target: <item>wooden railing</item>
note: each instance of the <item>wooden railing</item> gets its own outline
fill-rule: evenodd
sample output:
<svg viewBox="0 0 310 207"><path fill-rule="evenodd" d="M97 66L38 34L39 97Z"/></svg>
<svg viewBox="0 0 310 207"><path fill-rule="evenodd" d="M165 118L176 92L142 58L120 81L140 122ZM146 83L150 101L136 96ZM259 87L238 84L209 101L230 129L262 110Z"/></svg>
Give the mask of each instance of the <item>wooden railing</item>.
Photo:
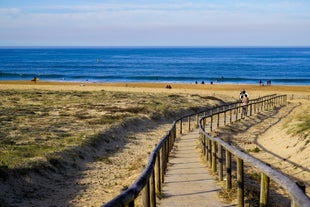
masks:
<svg viewBox="0 0 310 207"><path fill-rule="evenodd" d="M217 173L219 181L223 181L223 175L226 174L226 190L229 191L232 187L232 156L236 158L237 191L238 207L244 207L244 190L245 192L244 183L244 162L247 162L251 166L257 169L261 173L260 200L260 206L262 207L271 206L268 199L269 191L269 185L270 179L274 181L284 188L289 195L291 200L291 207L310 207L310 200L301 188L294 182L268 165L233 146L219 138L211 136L207 131L212 131L215 126L220 127L220 123L224 125L242 118L243 115L238 113L242 106L237 106L233 108L224 108L203 117L199 123L201 143L203 147L203 154L209 166L213 173ZM267 110L273 107L286 104L287 95L283 95L279 96L275 96L253 102L248 105L249 111L247 115L251 115L260 110ZM214 117L216 117L216 123L214 121ZM227 120L227 113L229 118ZM225 166L225 172L224 169L224 164Z"/></svg>
<svg viewBox="0 0 310 207"><path fill-rule="evenodd" d="M135 200L141 193L142 197L142 203L143 207L156 207L156 195L161 195L162 189L162 183L164 183L164 178L170 153L173 147L176 137L180 134L186 131L190 131L194 128L196 128L201 124L201 132L204 136L204 140L211 140L216 142L217 138L212 138L206 133L204 129L206 125L202 125L207 118L217 116L224 114L224 121L227 118L225 114L230 112L235 115L230 117L231 121L240 119L243 116L241 112L241 105L239 102L235 102L199 112L182 117L173 122L171 129L168 132L157 145L151 154L147 165L138 179L127 189L110 201L103 205L105 207L122 207L126 206L131 207L135 206ZM269 95L251 101L248 107L248 114L251 115L262 110L269 109L280 104L286 103L286 96ZM209 150L206 145L204 149ZM219 123L220 117L218 120L217 126ZM216 160L216 157L211 158ZM199 118L204 117L203 120ZM215 152L214 150L209 152Z"/></svg>

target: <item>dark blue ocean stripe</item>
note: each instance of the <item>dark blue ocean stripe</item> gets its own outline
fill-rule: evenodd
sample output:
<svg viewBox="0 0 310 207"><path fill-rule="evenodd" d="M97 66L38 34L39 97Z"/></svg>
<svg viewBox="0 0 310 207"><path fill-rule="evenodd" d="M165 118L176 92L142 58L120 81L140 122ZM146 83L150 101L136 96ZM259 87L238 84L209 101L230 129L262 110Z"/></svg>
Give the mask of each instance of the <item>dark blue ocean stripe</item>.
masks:
<svg viewBox="0 0 310 207"><path fill-rule="evenodd" d="M273 84L310 85L310 48L163 48L144 48L4 48L0 49L0 80L25 80L37 76L44 80L61 81L76 81L113 82L119 81L128 82L138 81L167 82L193 82L197 81L231 83L246 83L257 84L260 80L264 81L271 80Z"/></svg>

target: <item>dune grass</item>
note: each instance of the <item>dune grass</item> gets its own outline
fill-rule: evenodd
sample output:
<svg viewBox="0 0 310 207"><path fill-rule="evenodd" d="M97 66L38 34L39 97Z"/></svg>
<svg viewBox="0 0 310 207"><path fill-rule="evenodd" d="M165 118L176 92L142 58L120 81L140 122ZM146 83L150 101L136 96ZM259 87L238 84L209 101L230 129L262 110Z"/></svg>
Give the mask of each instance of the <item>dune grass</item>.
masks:
<svg viewBox="0 0 310 207"><path fill-rule="evenodd" d="M308 113L309 114L304 114L299 117L299 121L301 121L301 123L297 124L296 133L298 134L305 133L309 133L310 129L310 114Z"/></svg>
<svg viewBox="0 0 310 207"><path fill-rule="evenodd" d="M205 97L196 96L183 94L137 93L98 91L71 91L27 90L0 90L0 123L1 127L0 136L0 167L11 168L23 167L36 160L44 160L52 154L58 152L81 145L93 138L112 125L117 124L129 118L138 117L147 117L153 120L164 118L180 116L182 112L190 109L194 110L208 105Z"/></svg>
<svg viewBox="0 0 310 207"><path fill-rule="evenodd" d="M293 117L290 121L284 124L284 128L286 128L288 133L291 134L296 135L306 140L306 144L310 143L310 116L309 107L305 108L307 109L304 109L303 113L298 114Z"/></svg>

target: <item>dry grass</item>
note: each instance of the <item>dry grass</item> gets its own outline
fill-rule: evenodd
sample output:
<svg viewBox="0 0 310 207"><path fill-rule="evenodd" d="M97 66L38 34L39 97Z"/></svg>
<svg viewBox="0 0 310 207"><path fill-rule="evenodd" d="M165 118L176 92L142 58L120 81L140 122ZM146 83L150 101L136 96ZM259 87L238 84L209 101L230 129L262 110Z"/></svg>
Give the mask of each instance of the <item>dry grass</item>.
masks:
<svg viewBox="0 0 310 207"><path fill-rule="evenodd" d="M287 133L295 136L299 136L302 139L306 140L306 144L308 144L310 141L310 110L309 112L310 107L308 106L306 106L301 113L299 113L291 117L292 118L283 125L283 129L286 129Z"/></svg>
<svg viewBox="0 0 310 207"><path fill-rule="evenodd" d="M173 118L180 115L189 109L196 110L207 105L204 97L198 96L170 94L134 93L99 91L67 91L21 90L0 90L0 122L1 126L0 141L0 165L3 167L13 168L26 166L35 161L44 160L56 152L60 152L70 148L73 148L91 140L111 125L119 124L131 118L146 117L153 120L158 120L162 118Z"/></svg>

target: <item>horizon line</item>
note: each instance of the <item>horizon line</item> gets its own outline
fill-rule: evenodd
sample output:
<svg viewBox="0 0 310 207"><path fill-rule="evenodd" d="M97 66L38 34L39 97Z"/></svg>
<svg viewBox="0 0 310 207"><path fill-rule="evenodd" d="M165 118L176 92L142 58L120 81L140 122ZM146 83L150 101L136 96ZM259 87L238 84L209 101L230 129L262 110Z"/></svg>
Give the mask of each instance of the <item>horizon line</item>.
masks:
<svg viewBox="0 0 310 207"><path fill-rule="evenodd" d="M94 46L88 45L90 46L75 45L77 46L67 45L61 45L49 46L43 45L37 46L39 45L33 46L0 46L1 49L20 48L26 48L24 49L31 48L38 48L36 49L43 48L70 48L309 48L310 46L310 45L302 46L293 46L295 45L288 46L282 45L284 46L267 46L269 45L263 46L250 46L252 45L246 46L181 46L183 45L177 46L172 46L174 45L168 46L163 45L155 46L150 45L140 46L127 45L119 46L107 46L109 45Z"/></svg>

